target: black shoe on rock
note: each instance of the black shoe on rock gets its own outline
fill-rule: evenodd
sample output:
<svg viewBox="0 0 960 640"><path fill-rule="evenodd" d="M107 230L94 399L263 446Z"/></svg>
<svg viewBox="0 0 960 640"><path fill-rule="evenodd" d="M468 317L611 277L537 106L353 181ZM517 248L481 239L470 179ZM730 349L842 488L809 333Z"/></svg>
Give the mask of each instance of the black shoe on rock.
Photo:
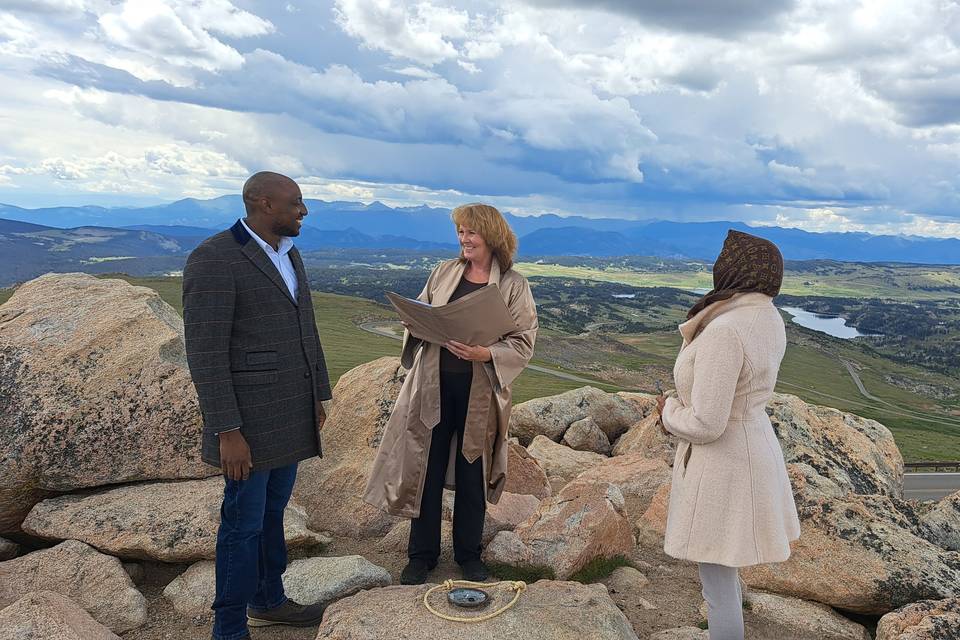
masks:
<svg viewBox="0 0 960 640"><path fill-rule="evenodd" d="M477 559L468 561L461 564L462 575L464 580L474 582L482 582L487 580L490 576L489 570L482 560Z"/></svg>
<svg viewBox="0 0 960 640"><path fill-rule="evenodd" d="M322 620L324 611L326 607L325 603L317 603L309 605L302 605L288 599L284 604L268 610L255 609L251 607L247 608L248 625L252 627L262 627L276 625L284 625L298 627L303 627L319 625Z"/></svg>
<svg viewBox="0 0 960 640"><path fill-rule="evenodd" d="M410 559L408 563L401 572L400 581L401 585L417 585L424 584L430 571L436 567L436 561L432 564L420 559Z"/></svg>

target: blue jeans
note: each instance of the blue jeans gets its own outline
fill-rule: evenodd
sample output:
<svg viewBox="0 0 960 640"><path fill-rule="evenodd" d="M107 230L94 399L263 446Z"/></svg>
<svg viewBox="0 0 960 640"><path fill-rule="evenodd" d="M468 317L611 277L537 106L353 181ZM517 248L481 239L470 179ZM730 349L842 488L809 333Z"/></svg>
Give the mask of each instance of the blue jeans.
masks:
<svg viewBox="0 0 960 640"><path fill-rule="evenodd" d="M216 596L212 607L214 611L213 640L238 640L248 635L246 608L271 609L284 604L286 599L281 577L287 566L287 552L283 527L283 515L296 479L297 463L283 467L251 473L247 480L237 481L226 479L216 549Z"/></svg>

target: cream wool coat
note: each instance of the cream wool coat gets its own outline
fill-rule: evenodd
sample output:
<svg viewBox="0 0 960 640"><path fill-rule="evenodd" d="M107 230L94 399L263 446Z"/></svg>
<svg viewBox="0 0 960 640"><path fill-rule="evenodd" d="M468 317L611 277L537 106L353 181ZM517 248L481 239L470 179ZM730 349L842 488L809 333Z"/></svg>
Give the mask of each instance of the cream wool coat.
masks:
<svg viewBox="0 0 960 640"><path fill-rule="evenodd" d="M789 543L800 536L800 524L780 445L766 413L766 405L773 392L786 343L783 321L770 296L760 293L743 293L711 305L679 327L684 340L674 368L677 396L666 399L662 418L666 429L681 438L674 463L664 551L675 558L737 567L785 561L790 555Z"/></svg>
<svg viewBox="0 0 960 640"><path fill-rule="evenodd" d="M382 439L363 498L365 502L399 516L414 518L419 516L433 427L440 422L439 345L423 342L405 332L400 364L410 371L402 386ZM507 433L512 402L511 384L527 365L533 353L538 324L535 305L529 285L523 276L511 269L501 274L498 262L494 257L488 283L497 285L519 329L489 347L493 359L488 363L474 363L462 451L469 462L482 457L487 500L492 503L498 502L506 481L507 459ZM441 263L434 269L418 299L436 306L446 304L460 281L467 263L456 259ZM449 462L445 485L454 489L454 464ZM458 443L454 437L449 455L453 461Z"/></svg>

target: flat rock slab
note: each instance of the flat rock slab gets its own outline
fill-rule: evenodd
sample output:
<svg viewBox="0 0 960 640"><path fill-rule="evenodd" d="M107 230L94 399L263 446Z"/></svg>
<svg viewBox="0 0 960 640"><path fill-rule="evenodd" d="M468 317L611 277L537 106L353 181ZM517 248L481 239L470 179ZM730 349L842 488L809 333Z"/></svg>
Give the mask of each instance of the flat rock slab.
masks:
<svg viewBox="0 0 960 640"><path fill-rule="evenodd" d="M334 604L327 611L316 640L486 640L500 640L512 638L527 640L638 640L628 620L612 601L603 585L542 580L528 586L515 606L494 618L479 624L468 624L443 620L427 611L422 601L424 595L432 585L389 587L363 592ZM468 615L447 605L444 593L440 590L431 596L431 606L448 615ZM491 590L495 600L486 611L493 611L509 601L514 595L505 585Z"/></svg>
<svg viewBox="0 0 960 640"><path fill-rule="evenodd" d="M154 291L118 280L75 274L47 274L22 285L0 309L0 532L15 531L34 503L53 494L107 485L147 480L193 478L217 474L217 470L200 461L201 418L195 391L186 364L181 317Z"/></svg>
<svg viewBox="0 0 960 640"><path fill-rule="evenodd" d="M42 591L29 594L16 602L0 611L0 640L120 640L118 636L92 618L86 611L70 599L54 592Z"/></svg>
<svg viewBox="0 0 960 640"><path fill-rule="evenodd" d="M354 594L358 591L391 585L392 580L388 571L360 556L343 556L339 557L319 557L295 560L291 562L283 576L283 583L287 596L302 604L311 604L315 602L331 602ZM165 588L163 594L180 614L189 617L210 616L215 592L215 562L204 561L194 564Z"/></svg>
<svg viewBox="0 0 960 640"><path fill-rule="evenodd" d="M23 531L47 539L71 539L80 540L106 553L127 559L146 559L167 562L186 562L215 558L216 539L223 491L223 479L216 477L203 480L130 485L88 495L70 495L45 500L34 507L22 525ZM321 547L329 542L328 538L307 528L305 512L291 501L285 512L284 523L287 543L290 548Z"/></svg>
<svg viewBox="0 0 960 640"><path fill-rule="evenodd" d="M82 542L70 540L49 549L34 552L0 564L0 608L8 606L31 592L50 591L69 598L85 610L98 622L118 634L142 626L147 621L147 603L142 594L137 590L118 559L102 554Z"/></svg>

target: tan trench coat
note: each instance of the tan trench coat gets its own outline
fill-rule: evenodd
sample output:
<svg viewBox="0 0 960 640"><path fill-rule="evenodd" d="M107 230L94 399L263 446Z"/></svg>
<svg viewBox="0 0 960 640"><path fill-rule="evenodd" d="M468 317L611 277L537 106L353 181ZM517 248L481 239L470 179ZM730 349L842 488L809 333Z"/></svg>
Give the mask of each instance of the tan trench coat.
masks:
<svg viewBox="0 0 960 640"><path fill-rule="evenodd" d="M402 365L410 371L401 389L385 431L363 498L365 502L399 516L414 518L419 516L433 427L440 422L439 361L441 346L423 342L405 332L401 359ZM535 305L529 285L524 277L513 269L501 274L498 261L494 258L488 282L497 284L519 328L490 346L492 361L488 363L473 362L473 374L462 451L469 462L482 457L487 500L495 504L499 499L506 481L507 451L507 436L511 406L511 384L527 365L533 354L538 323ZM446 304L456 288L467 264L456 258L442 263L434 269L418 299L436 306ZM454 464L449 463L445 486L454 488L453 476ZM451 461L456 453L457 438L451 444Z"/></svg>

